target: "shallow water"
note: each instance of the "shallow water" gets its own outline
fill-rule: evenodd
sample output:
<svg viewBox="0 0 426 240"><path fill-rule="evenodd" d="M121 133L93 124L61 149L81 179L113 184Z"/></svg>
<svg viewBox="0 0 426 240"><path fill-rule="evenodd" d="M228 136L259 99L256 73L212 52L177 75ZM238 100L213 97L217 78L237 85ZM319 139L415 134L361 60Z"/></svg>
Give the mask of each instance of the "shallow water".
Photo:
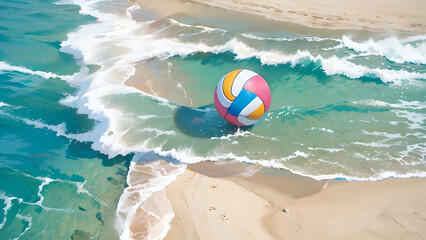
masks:
<svg viewBox="0 0 426 240"><path fill-rule="evenodd" d="M425 153L426 123L426 35L373 33L354 31L332 31L281 29L276 22L263 30L258 21L231 21L232 17L225 11L222 18L215 18L214 11L203 16L174 15L170 18L162 18L145 8L123 0L105 1L100 0L67 2L22 1L2 2L0 24L0 200L2 204L0 234L2 238L40 239L69 238L77 229L101 239L114 239L129 233L129 217L122 212L134 206L127 206L126 194L119 200L121 193L129 190L133 183L127 174L129 167L134 175L135 162L146 162L161 157L176 165L202 161L227 161L234 160L287 170L317 179L377 180L389 177L422 177L426 175ZM213 89L224 74L239 68L251 69L263 76L271 87L272 99L270 110L259 123L251 127L238 128L229 124L218 115L213 104ZM181 170L169 174L149 163L150 181L165 187ZM158 188L138 187L139 204ZM60 225L47 224L59 221Z"/></svg>

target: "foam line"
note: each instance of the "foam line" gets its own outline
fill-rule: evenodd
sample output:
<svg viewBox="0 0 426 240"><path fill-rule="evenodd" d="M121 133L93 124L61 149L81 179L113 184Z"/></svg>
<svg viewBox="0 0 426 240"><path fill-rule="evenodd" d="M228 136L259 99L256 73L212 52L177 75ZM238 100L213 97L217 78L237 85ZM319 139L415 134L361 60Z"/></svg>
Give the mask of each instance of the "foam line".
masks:
<svg viewBox="0 0 426 240"><path fill-rule="evenodd" d="M38 71L34 71L30 69L23 67L9 65L9 64L3 61L0 61L0 73L7 71L12 71L19 72L27 74L34 75L41 77L45 79L54 78L58 78L64 80L68 80L72 79L72 76L64 75L58 75L54 73L48 72Z"/></svg>
<svg viewBox="0 0 426 240"><path fill-rule="evenodd" d="M9 106L10 106L10 105L1 101L0 102L0 107Z"/></svg>
<svg viewBox="0 0 426 240"><path fill-rule="evenodd" d="M47 211L51 210L64 212L68 213L74 211L71 209L60 209L47 207L42 204L44 200L44 196L40 193L43 191L44 187L53 182L62 182L71 184L76 185L78 194L83 193L87 195L94 200L100 204L105 206L112 207L107 204L92 194L83 187L86 182L76 182L68 180L58 179L53 179L46 177L35 177L31 175L24 172L18 170L9 166L2 166L10 169L23 175L23 176L35 179L41 182L41 184L38 188L39 190L37 194L40 198L37 202L33 203L34 202L27 202L23 201L23 199L12 196L13 197L8 197L4 192L0 191L0 199L5 199L9 198L12 200L14 199L21 203L38 206L42 208Z"/></svg>
<svg viewBox="0 0 426 240"><path fill-rule="evenodd" d="M42 192L45 185L46 187L49 183L54 181L53 179L47 178L42 178L42 183L39 187L39 192L38 190L37 195L41 198L34 204L41 206L44 200L44 197L41 192Z"/></svg>
<svg viewBox="0 0 426 240"><path fill-rule="evenodd" d="M383 106L396 109L426 109L426 102L414 101L397 100L400 102L398 103L389 103L382 101L374 99L364 99L366 100L351 101L351 103L372 106L378 106L382 107Z"/></svg>
<svg viewBox="0 0 426 240"><path fill-rule="evenodd" d="M17 237L12 240L17 240L21 237L31 228L32 224L32 217L22 215L18 213L17 215L16 213L16 218L23 220L28 222L28 225L22 233Z"/></svg>
<svg viewBox="0 0 426 240"><path fill-rule="evenodd" d="M240 34L240 35L246 38L258 40L263 41L265 40L283 42L281 41L288 42L300 40L303 40L309 42L315 42L330 41L341 42L341 39L333 38L324 38L311 36L297 37L281 37L283 38L275 37L262 37L251 34L243 33Z"/></svg>
<svg viewBox="0 0 426 240"><path fill-rule="evenodd" d="M384 39L376 41L372 39L365 41L355 41L346 35L342 37L342 42L345 47L353 50L357 52L380 56L385 57L389 60L398 63L404 63L426 64L426 35L422 36L418 36L414 38L408 38L401 40L394 37Z"/></svg>
<svg viewBox="0 0 426 240"><path fill-rule="evenodd" d="M176 165L168 163L164 161L154 161L141 164L137 163L142 155L136 154L131 162L127 178L127 187L120 198L116 212L117 220L116 225L117 229L120 234L120 239L132 239L133 234L130 228L134 216L136 215L137 211L142 205L152 194L161 190L176 179L176 177L182 173L186 167L186 165ZM168 224L173 216L172 210L170 209L171 212L167 212L162 216L156 216L164 225L160 233L156 232L148 233L149 239L161 239L165 237L169 228ZM147 230L150 231L151 225Z"/></svg>
<svg viewBox="0 0 426 240"><path fill-rule="evenodd" d="M1 230L4 226L7 220L7 215L9 211L13 204L12 203L13 198L9 197L8 197L2 192L0 192L0 199L3 199L6 205L3 209L4 213L4 217L1 223L0 224L0 228Z"/></svg>
<svg viewBox="0 0 426 240"><path fill-rule="evenodd" d="M220 28L215 28L199 25L195 25L185 24L175 20L171 18L168 19L171 24L179 25L180 26L190 28L197 28L209 33L209 32L218 31L222 32L226 32L226 31Z"/></svg>

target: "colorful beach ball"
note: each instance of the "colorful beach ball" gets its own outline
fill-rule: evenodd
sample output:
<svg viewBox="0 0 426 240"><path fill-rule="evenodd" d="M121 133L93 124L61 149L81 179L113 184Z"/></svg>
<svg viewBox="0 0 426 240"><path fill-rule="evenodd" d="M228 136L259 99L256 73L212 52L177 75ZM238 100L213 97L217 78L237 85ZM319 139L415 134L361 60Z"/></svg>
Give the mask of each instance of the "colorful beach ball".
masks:
<svg viewBox="0 0 426 240"><path fill-rule="evenodd" d="M233 124L240 126L246 126L254 124L259 121L264 114L269 109L271 98L270 88L264 79L258 74L252 71L244 69L238 69L226 74L220 81L216 88L214 95L214 102L217 110L221 117Z"/></svg>

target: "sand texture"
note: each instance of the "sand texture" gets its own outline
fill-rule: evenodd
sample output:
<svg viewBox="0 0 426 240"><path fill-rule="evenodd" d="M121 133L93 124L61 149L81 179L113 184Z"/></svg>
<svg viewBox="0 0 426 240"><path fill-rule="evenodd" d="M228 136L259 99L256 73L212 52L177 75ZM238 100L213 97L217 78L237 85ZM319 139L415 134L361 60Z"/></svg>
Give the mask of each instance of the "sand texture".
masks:
<svg viewBox="0 0 426 240"><path fill-rule="evenodd" d="M396 0L341 0L337 1L329 0L288 0L284 1L278 0L266 0L262 1L252 0L191 0L195 2L261 16L281 21L297 23L307 26L317 28L342 29L397 30L419 32L426 32L426 1L420 0L408 0L404 1Z"/></svg>
<svg viewBox="0 0 426 240"><path fill-rule="evenodd" d="M295 176L280 176L258 173L250 177L225 177L213 178L187 169L178 179L167 187L167 198L171 201L175 216L171 223L171 229L165 239L327 239L426 239L426 194L424 190L426 186L426 179L421 178L403 179L392 179L376 182L319 181ZM284 207L289 212L283 212Z"/></svg>

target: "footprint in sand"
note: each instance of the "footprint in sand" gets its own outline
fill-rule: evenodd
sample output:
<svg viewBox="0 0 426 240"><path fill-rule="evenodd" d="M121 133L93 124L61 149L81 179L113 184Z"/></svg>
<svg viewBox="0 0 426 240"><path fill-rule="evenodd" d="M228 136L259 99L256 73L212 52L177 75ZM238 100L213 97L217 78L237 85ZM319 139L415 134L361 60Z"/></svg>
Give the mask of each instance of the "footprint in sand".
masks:
<svg viewBox="0 0 426 240"><path fill-rule="evenodd" d="M214 189L217 188L217 185L210 185L210 189Z"/></svg>
<svg viewBox="0 0 426 240"><path fill-rule="evenodd" d="M226 215L226 212L225 214L221 214L220 217L221 220L226 220L227 222L228 218Z"/></svg>
<svg viewBox="0 0 426 240"><path fill-rule="evenodd" d="M209 211L212 211L217 209L213 206L212 205L209 209Z"/></svg>

